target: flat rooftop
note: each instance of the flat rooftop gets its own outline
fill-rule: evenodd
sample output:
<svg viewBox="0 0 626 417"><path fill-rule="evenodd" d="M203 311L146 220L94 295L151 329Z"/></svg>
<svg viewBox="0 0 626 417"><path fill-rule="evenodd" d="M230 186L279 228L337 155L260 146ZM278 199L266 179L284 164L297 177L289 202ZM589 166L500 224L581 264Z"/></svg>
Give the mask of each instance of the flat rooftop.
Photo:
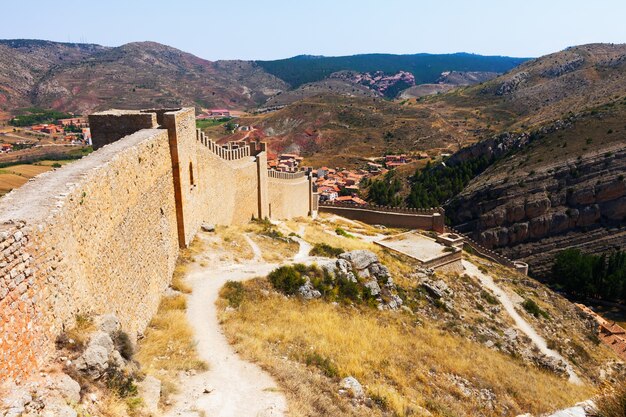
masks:
<svg viewBox="0 0 626 417"><path fill-rule="evenodd" d="M433 239L416 232L412 231L389 237L375 242L378 244L416 259L421 262L424 263L449 255L449 250L445 251L446 246L438 243Z"/></svg>

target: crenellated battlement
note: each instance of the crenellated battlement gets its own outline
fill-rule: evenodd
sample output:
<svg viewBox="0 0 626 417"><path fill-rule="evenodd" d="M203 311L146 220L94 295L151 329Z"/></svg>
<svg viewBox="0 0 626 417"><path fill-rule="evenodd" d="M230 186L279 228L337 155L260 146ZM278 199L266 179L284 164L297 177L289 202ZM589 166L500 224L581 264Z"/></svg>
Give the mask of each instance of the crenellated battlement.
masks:
<svg viewBox="0 0 626 417"><path fill-rule="evenodd" d="M277 171L272 169L268 169L268 174L269 178L288 180L300 179L305 177L306 175L306 171L288 172Z"/></svg>
<svg viewBox="0 0 626 417"><path fill-rule="evenodd" d="M243 145L236 142L230 142L225 146L220 145L210 139L198 128L196 131L196 137L197 141L207 147L212 152L219 157L225 160L234 160L246 158L255 155L251 148L251 146L247 144Z"/></svg>

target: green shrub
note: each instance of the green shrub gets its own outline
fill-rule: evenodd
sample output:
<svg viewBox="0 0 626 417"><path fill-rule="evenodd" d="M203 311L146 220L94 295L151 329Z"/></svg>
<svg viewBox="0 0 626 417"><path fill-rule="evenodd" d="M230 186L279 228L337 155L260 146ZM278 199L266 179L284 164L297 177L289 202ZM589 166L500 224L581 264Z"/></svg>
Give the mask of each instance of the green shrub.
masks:
<svg viewBox="0 0 626 417"><path fill-rule="evenodd" d="M533 299L527 299L522 303L522 307L530 314L538 318L541 316L542 317L546 319L550 318L549 317L548 313L540 308Z"/></svg>
<svg viewBox="0 0 626 417"><path fill-rule="evenodd" d="M496 305L500 304L497 298L490 293L484 290L482 291L481 292L481 297L490 304L495 305Z"/></svg>
<svg viewBox="0 0 626 417"><path fill-rule="evenodd" d="M119 352L123 358L127 360L131 360L133 356L134 352L133 345L129 336L127 333L121 330L117 330L112 336L115 347Z"/></svg>
<svg viewBox="0 0 626 417"><path fill-rule="evenodd" d="M244 288L242 282L231 281L227 281L222 290L222 297L228 301L229 306L236 308L240 306L244 299Z"/></svg>
<svg viewBox="0 0 626 417"><path fill-rule="evenodd" d="M338 295L341 300L344 301L350 300L351 301L357 302L361 300L361 289L358 283L352 281L345 277L338 277L336 281L337 286L338 290Z"/></svg>
<svg viewBox="0 0 626 417"><path fill-rule="evenodd" d="M305 357L305 362L308 367L312 365L318 367L327 377L334 378L339 376L339 372L337 367L327 358L315 352L311 353L307 353Z"/></svg>
<svg viewBox="0 0 626 417"><path fill-rule="evenodd" d="M343 228L339 227L338 226L335 230L336 234L340 236L343 236L349 238L353 238L354 236L345 231Z"/></svg>
<svg viewBox="0 0 626 417"><path fill-rule="evenodd" d="M268 279L275 289L287 295L295 295L297 292L299 287L305 283L305 280L295 267L289 266L282 266L273 271L268 275Z"/></svg>
<svg viewBox="0 0 626 417"><path fill-rule="evenodd" d="M309 253L310 256L336 257L345 251L343 249L334 247L329 245L325 243L316 243Z"/></svg>

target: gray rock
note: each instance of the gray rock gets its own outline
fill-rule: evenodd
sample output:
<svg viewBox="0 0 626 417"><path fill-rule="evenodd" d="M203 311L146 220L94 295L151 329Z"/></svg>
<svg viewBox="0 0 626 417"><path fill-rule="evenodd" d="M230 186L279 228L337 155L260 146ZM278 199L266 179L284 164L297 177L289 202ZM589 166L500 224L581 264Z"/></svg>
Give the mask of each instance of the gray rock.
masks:
<svg viewBox="0 0 626 417"><path fill-rule="evenodd" d="M370 274L376 277L377 279L382 280L386 280L390 278L390 273L387 267L378 262L376 262L369 266L368 270L369 270Z"/></svg>
<svg viewBox="0 0 626 417"><path fill-rule="evenodd" d="M313 286L309 278L307 276L305 284L300 287L299 287L298 291L299 293L304 299L308 300L321 297L321 293L313 287Z"/></svg>
<svg viewBox="0 0 626 417"><path fill-rule="evenodd" d="M159 409L159 404L161 393L161 381L153 376L148 375L142 382L138 384L138 390L141 398L145 407L149 412L154 413L158 413Z"/></svg>
<svg viewBox="0 0 626 417"><path fill-rule="evenodd" d="M342 253L339 257L340 259L344 259L348 261L352 264L354 268L360 271L367 268L373 263L378 262L378 258L373 252L366 250L355 250L348 252Z"/></svg>
<svg viewBox="0 0 626 417"><path fill-rule="evenodd" d="M109 354L109 350L103 346L90 344L80 357L75 362L76 368L84 373L92 379L98 379L108 367Z"/></svg>
<svg viewBox="0 0 626 417"><path fill-rule="evenodd" d="M371 294L375 297L379 295L381 291L380 287L377 281L376 280L373 280L369 281L362 285L370 290Z"/></svg>
<svg viewBox="0 0 626 417"><path fill-rule="evenodd" d="M110 335L121 329L121 325L117 317L114 314L110 313L101 316L97 319L98 327L100 330Z"/></svg>
<svg viewBox="0 0 626 417"><path fill-rule="evenodd" d="M505 337L512 341L516 340L518 335L517 331L513 328L507 328L504 332Z"/></svg>
<svg viewBox="0 0 626 417"><path fill-rule="evenodd" d="M80 392L81 388L79 383L66 374L60 374L55 380L54 385L56 389L64 398L72 403L78 403L80 400Z"/></svg>
<svg viewBox="0 0 626 417"><path fill-rule="evenodd" d="M394 310L395 310L401 307L403 303L402 299L401 299L398 295L395 294L391 295L391 299L387 304L388 308Z"/></svg>
<svg viewBox="0 0 626 417"><path fill-rule="evenodd" d="M358 281L354 273L352 272L348 272L346 275L346 279L347 279L352 282L357 283Z"/></svg>
<svg viewBox="0 0 626 417"><path fill-rule="evenodd" d="M202 223L201 228L202 231L207 232L214 232L215 230L215 226L212 224L206 223Z"/></svg>
<svg viewBox="0 0 626 417"><path fill-rule="evenodd" d="M100 346L106 349L109 354L114 350L115 346L113 341L110 335L103 331L99 331L91 334L90 339L89 346Z"/></svg>
<svg viewBox="0 0 626 417"><path fill-rule="evenodd" d="M346 274L350 273L352 268L350 264L347 260L343 259L337 259L336 264L337 270L341 273Z"/></svg>
<svg viewBox="0 0 626 417"><path fill-rule="evenodd" d="M119 351L115 350L113 350L109 356L109 360L112 364L118 368L122 368L126 365L126 361L124 359L121 355Z"/></svg>
<svg viewBox="0 0 626 417"><path fill-rule="evenodd" d="M46 405L44 410L42 414L41 413L42 417L77 417L77 412L71 407L67 405L60 402L55 401Z"/></svg>
<svg viewBox="0 0 626 417"><path fill-rule="evenodd" d="M369 271L368 269L363 269L358 272L358 275L363 279L367 279L371 277L372 276Z"/></svg>
<svg viewBox="0 0 626 417"><path fill-rule="evenodd" d="M22 415L25 411L26 405L30 403L33 399L31 394L27 390L23 388L15 388L9 392L9 394L2 398L2 408L5 412L4 417L18 417Z"/></svg>
<svg viewBox="0 0 626 417"><path fill-rule="evenodd" d="M449 297L453 295L453 291L449 288L445 282L441 280L434 281L428 278L422 278L420 283L423 288L432 296L437 299L443 299L441 298Z"/></svg>
<svg viewBox="0 0 626 417"><path fill-rule="evenodd" d="M359 399L364 397L365 395L364 391L362 386L357 379L351 376L349 376L343 379L342 379L340 383L340 387L345 390L349 393L351 397Z"/></svg>

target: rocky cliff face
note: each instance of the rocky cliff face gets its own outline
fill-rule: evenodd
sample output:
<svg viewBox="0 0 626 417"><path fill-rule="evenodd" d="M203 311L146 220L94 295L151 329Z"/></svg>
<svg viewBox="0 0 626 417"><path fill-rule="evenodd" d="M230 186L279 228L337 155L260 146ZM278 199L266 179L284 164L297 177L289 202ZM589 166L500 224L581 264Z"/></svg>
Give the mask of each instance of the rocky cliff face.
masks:
<svg viewBox="0 0 626 417"><path fill-rule="evenodd" d="M515 184L505 181L498 183L490 182L471 193L464 193L456 202L457 206L452 216L460 229L471 233L480 243L489 248L497 249L506 256L528 262L534 273L540 276L547 273L553 257L557 252L567 247L576 246L589 251L597 252L626 244L626 183L624 176L626 169L626 150L622 149L609 150L572 161L568 164L538 172Z"/></svg>
<svg viewBox="0 0 626 417"><path fill-rule="evenodd" d="M495 163L472 181L464 191L447 205L447 214L459 230L469 234L480 243L513 259L519 259L529 263L534 276L547 277L555 254L568 247L578 247L584 251L598 253L626 245L626 132L622 121L626 104L622 102L602 109L572 116L541 128L531 133L502 134L462 150L449 159L448 164L457 164L476 157L485 156L495 159Z"/></svg>

